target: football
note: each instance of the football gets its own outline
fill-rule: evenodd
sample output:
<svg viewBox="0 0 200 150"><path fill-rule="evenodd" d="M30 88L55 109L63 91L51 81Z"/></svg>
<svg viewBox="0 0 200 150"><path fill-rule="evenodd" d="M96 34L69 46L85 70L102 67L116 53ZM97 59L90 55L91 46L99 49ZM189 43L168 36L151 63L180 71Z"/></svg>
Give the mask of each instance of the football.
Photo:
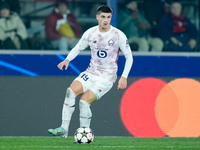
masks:
<svg viewBox="0 0 200 150"><path fill-rule="evenodd" d="M94 135L91 129L87 127L81 127L77 129L74 135L75 141L78 143L82 144L86 144L87 142L87 144L91 143L94 139Z"/></svg>

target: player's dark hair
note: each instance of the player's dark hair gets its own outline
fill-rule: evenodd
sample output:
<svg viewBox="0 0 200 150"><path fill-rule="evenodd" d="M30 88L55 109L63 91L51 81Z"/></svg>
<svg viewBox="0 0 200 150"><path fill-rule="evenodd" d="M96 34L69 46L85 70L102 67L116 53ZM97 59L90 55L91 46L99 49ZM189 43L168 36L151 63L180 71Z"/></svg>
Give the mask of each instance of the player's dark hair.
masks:
<svg viewBox="0 0 200 150"><path fill-rule="evenodd" d="M101 13L111 13L112 15L113 12L111 8L110 7L105 5L102 5L98 7L97 10L97 15L99 15Z"/></svg>

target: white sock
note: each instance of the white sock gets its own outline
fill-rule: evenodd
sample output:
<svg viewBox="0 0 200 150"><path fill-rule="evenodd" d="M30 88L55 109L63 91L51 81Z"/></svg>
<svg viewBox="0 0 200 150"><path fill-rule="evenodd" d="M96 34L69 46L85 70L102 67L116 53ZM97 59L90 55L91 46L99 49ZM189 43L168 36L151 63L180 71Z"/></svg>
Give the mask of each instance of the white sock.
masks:
<svg viewBox="0 0 200 150"><path fill-rule="evenodd" d="M90 123L92 118L92 113L90 108L90 104L83 100L80 100L79 104L80 114L80 127L85 126L86 127L90 127Z"/></svg>
<svg viewBox="0 0 200 150"><path fill-rule="evenodd" d="M71 120L72 115L75 109L75 102L76 94L69 88L68 88L66 93L65 100L63 105L62 116L62 123L61 127L62 127L67 131L68 131L70 122Z"/></svg>

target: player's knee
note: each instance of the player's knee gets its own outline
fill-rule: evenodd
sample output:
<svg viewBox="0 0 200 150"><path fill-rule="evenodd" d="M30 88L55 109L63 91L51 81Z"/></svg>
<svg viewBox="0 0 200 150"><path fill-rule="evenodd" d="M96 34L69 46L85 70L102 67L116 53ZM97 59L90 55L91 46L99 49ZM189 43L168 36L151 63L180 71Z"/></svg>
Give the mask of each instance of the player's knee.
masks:
<svg viewBox="0 0 200 150"><path fill-rule="evenodd" d="M71 106L73 106L74 108L76 95L70 88L67 88L66 94L65 98L64 105L69 106L73 107Z"/></svg>
<svg viewBox="0 0 200 150"><path fill-rule="evenodd" d="M76 96L76 95L71 88L67 88L66 93L66 97L71 98L75 98Z"/></svg>
<svg viewBox="0 0 200 150"><path fill-rule="evenodd" d="M87 101L83 100L80 100L79 103L80 108L85 108L90 107L90 105Z"/></svg>
<svg viewBox="0 0 200 150"><path fill-rule="evenodd" d="M90 104L84 100L80 100L79 102L80 114L84 116L88 116L86 117L89 118L93 115L92 114L90 107Z"/></svg>

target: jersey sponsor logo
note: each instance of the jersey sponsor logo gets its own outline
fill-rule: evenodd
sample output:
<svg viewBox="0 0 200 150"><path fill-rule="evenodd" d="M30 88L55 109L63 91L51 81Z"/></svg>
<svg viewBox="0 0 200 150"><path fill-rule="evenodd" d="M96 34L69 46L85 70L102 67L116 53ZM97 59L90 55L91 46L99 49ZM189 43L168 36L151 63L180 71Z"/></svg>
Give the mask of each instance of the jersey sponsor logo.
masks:
<svg viewBox="0 0 200 150"><path fill-rule="evenodd" d="M100 50L97 52L97 56L101 58L103 58L107 57L107 52L104 50Z"/></svg>
<svg viewBox="0 0 200 150"><path fill-rule="evenodd" d="M108 41L108 44L109 46L113 46L114 45L114 41L112 39Z"/></svg>

